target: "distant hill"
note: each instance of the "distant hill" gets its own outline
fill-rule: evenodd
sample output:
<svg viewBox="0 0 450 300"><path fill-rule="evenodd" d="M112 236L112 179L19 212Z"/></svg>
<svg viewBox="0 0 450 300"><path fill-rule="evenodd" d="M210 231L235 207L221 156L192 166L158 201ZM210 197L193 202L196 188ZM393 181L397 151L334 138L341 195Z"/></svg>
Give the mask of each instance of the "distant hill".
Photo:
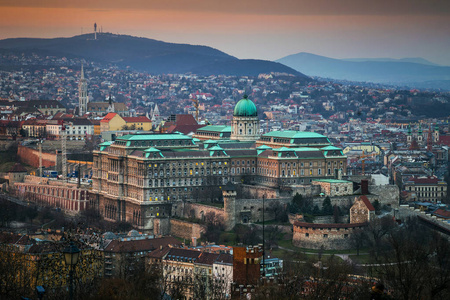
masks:
<svg viewBox="0 0 450 300"><path fill-rule="evenodd" d="M277 61L309 76L316 76L335 79L363 82L371 82L398 85L402 85L419 88L430 88L450 90L450 67L433 65L399 60L350 61L330 58L313 54L303 52L296 54L287 56L278 60Z"/></svg>
<svg viewBox="0 0 450 300"><path fill-rule="evenodd" d="M414 57L410 58L403 58L399 59L389 58L356 58L340 59L345 61L362 62L368 61L387 62L405 62L422 64L427 65L440 66L440 65L429 61L423 58L417 57Z"/></svg>
<svg viewBox="0 0 450 300"><path fill-rule="evenodd" d="M136 70L148 72L154 74L180 73L195 72L214 75L225 74L256 75L260 73L283 72L306 78L307 77L299 72L281 64L269 61L255 60L250 63L246 60L240 60L221 51L210 47L197 45L168 43L151 39L105 33L97 35L97 40L93 40L93 34L80 35L69 38L42 39L36 38L20 38L0 40L0 50L4 49L16 51L36 51L56 56L74 56L102 63L112 63L122 68L129 67Z"/></svg>

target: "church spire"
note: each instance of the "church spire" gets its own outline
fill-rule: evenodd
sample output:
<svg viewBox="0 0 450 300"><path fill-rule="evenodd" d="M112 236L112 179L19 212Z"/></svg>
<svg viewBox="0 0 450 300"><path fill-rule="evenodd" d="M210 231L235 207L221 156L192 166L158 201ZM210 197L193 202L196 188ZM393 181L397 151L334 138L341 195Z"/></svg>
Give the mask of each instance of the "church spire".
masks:
<svg viewBox="0 0 450 300"><path fill-rule="evenodd" d="M83 116L87 111L87 106L89 101L87 91L87 81L84 76L84 68L82 63L80 78L78 86L79 98L79 107L78 112L79 110L79 116Z"/></svg>

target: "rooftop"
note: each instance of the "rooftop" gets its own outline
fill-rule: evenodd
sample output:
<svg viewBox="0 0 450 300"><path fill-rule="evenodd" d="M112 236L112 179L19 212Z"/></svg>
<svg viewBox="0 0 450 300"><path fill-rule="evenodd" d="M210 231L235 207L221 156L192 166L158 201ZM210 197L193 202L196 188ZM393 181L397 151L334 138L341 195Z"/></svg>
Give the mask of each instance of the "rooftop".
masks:
<svg viewBox="0 0 450 300"><path fill-rule="evenodd" d="M273 131L263 135L263 137L275 137L294 138L326 138L325 136L314 132L291 131L290 131Z"/></svg>

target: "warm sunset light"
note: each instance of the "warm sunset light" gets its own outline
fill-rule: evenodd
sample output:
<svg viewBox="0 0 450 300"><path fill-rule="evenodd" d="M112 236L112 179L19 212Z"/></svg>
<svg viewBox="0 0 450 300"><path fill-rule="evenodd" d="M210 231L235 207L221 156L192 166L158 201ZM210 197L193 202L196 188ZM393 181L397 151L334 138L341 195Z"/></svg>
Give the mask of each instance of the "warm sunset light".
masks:
<svg viewBox="0 0 450 300"><path fill-rule="evenodd" d="M344 1L312 1L308 0L294 1L258 1L254 0L240 1L84 1L29 1L1 1L0 38L27 37L67 37L93 31L95 21L102 31L150 38L171 42L207 45L221 50L239 58L257 58L274 60L296 52L308 52L338 58L363 57L423 57L437 63L450 65L449 3L442 1L413 1L397 1L393 4L388 1L369 2L348 0Z"/></svg>

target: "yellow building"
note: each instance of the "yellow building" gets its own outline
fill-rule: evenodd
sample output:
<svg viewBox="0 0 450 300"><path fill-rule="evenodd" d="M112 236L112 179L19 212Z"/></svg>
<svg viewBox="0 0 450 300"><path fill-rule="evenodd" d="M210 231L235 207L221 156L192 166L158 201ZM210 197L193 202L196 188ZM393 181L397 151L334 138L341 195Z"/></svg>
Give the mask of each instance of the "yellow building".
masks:
<svg viewBox="0 0 450 300"><path fill-rule="evenodd" d="M152 128L152 123L150 119L144 116L139 116L141 117L123 117L123 118L126 123L127 130L128 129L135 130L139 130L150 131Z"/></svg>
<svg viewBox="0 0 450 300"><path fill-rule="evenodd" d="M111 131L121 130L126 124L125 120L119 115L116 113L108 113L100 122L100 132Z"/></svg>

